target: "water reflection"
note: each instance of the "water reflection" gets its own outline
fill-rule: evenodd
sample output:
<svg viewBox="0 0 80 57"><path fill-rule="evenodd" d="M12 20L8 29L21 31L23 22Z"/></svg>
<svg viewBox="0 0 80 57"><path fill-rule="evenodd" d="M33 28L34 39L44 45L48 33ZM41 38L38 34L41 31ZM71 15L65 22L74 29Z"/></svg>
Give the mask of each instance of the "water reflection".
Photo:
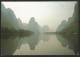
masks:
<svg viewBox="0 0 80 57"><path fill-rule="evenodd" d="M21 45L24 44L28 43L29 46L31 50L34 50L36 45L38 44L40 34L36 33L38 34L35 34L29 37L20 38L18 45L18 47L19 49Z"/></svg>
<svg viewBox="0 0 80 57"><path fill-rule="evenodd" d="M27 37L18 36L14 36L10 35L12 36L9 35L1 36L2 40L1 38L1 55L13 55L13 54L18 48L19 50L22 44L27 44L25 43L29 44L31 50L34 50L36 45L37 45L39 40L39 35L41 34L38 33L36 33L30 36L31 37L25 36Z"/></svg>
<svg viewBox="0 0 80 57"><path fill-rule="evenodd" d="M42 40L47 42L49 40L51 35L47 34L40 34L39 41Z"/></svg>
<svg viewBox="0 0 80 57"><path fill-rule="evenodd" d="M8 39L7 36L5 36L6 38L1 39L1 55L12 55L15 51L17 49L19 38L17 37L12 37L14 36L10 37L8 35Z"/></svg>
<svg viewBox="0 0 80 57"><path fill-rule="evenodd" d="M30 48L29 52L30 51L34 51L34 53L37 53L33 50L37 50L36 51L43 53L41 52L42 51L38 50L38 48L42 49L42 50L46 49L45 50L44 52L42 52L46 54L60 54L61 53L62 55L65 49L66 48L63 49L63 47L67 47L69 48L66 50L74 50L72 51L76 54L75 55L79 53L78 48L78 35L69 35L71 36L63 35L55 35L58 37L55 37L49 34L41 34L37 33L35 34L34 34L29 37L14 36L4 36L0 38L2 38L1 41L1 55L13 55L14 54L16 50L20 50L22 45L24 44L28 44ZM44 48L40 47L44 45L41 45L44 44L46 48ZM26 48L22 48L25 49L27 50L27 45ZM58 53L60 52L57 51L61 51L63 51L63 52ZM61 44L62 45L59 45L59 41ZM39 47L35 49L36 46ZM45 45L47 42L47 46ZM46 50L48 51L46 52L45 53ZM70 53L65 53L67 54L68 54ZM41 42L42 44L40 45ZM60 50L61 48L62 50ZM22 52L24 52L23 50ZM42 40L44 41L41 41ZM49 46L51 47L48 47Z"/></svg>
<svg viewBox="0 0 80 57"><path fill-rule="evenodd" d="M56 35L58 40L60 41L62 46L65 47L69 46L68 47L68 49L74 50L73 51L76 56L79 52L78 48L79 50L78 43L78 35Z"/></svg>

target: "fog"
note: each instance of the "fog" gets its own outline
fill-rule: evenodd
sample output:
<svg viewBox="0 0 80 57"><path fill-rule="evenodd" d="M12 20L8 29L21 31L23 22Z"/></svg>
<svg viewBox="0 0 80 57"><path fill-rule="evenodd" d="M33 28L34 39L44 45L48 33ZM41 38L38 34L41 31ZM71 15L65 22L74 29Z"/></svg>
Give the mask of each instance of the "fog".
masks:
<svg viewBox="0 0 80 57"><path fill-rule="evenodd" d="M5 6L7 8L11 8L14 12L18 20L18 18L20 18L23 24L24 23L29 23L30 18L33 17L34 17L37 23L42 27L45 25L47 25L54 31L56 31L57 28L62 21L63 20L68 20L69 17L71 17L74 11L74 8L76 1L68 1L70 2L66 1L64 2L58 1L60 2L56 1L58 2L54 1L49 2L51 1L39 2L30 2L26 1L28 2L2 2Z"/></svg>

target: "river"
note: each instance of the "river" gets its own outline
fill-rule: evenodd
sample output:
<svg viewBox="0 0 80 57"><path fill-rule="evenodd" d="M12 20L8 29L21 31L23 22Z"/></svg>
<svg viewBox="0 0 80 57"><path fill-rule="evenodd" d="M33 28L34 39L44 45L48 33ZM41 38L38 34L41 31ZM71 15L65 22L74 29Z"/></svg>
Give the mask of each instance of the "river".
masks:
<svg viewBox="0 0 80 57"><path fill-rule="evenodd" d="M17 37L10 36L10 37L1 38L1 55L75 55L79 53L78 48L78 36L76 35L65 36L63 35L49 34L33 34L32 36L26 37L17 36Z"/></svg>

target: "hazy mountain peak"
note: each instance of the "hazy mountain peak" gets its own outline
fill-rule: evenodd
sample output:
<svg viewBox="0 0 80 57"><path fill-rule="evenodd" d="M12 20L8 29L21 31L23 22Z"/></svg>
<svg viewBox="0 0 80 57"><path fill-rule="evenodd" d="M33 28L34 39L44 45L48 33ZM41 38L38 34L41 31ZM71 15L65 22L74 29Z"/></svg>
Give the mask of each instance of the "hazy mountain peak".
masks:
<svg viewBox="0 0 80 57"><path fill-rule="evenodd" d="M33 17L31 17L29 23L35 22L35 18Z"/></svg>
<svg viewBox="0 0 80 57"><path fill-rule="evenodd" d="M12 9L8 8L7 9L8 11L12 13L14 13Z"/></svg>
<svg viewBox="0 0 80 57"><path fill-rule="evenodd" d="M78 11L78 3L76 3L74 9L76 11Z"/></svg>
<svg viewBox="0 0 80 57"><path fill-rule="evenodd" d="M18 17L18 21L21 21L20 17L19 19Z"/></svg>
<svg viewBox="0 0 80 57"><path fill-rule="evenodd" d="M67 23L66 19L65 21L64 19L61 24Z"/></svg>
<svg viewBox="0 0 80 57"><path fill-rule="evenodd" d="M1 4L1 10L4 10L5 8L4 4L2 2Z"/></svg>
<svg viewBox="0 0 80 57"><path fill-rule="evenodd" d="M43 27L48 27L48 25L44 25Z"/></svg>

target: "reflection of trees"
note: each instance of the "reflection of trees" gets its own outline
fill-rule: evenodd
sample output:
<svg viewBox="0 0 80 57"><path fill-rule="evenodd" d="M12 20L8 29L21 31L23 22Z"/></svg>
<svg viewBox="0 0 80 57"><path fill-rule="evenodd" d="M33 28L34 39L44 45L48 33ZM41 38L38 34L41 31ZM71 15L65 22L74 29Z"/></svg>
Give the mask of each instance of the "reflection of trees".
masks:
<svg viewBox="0 0 80 57"><path fill-rule="evenodd" d="M62 43L60 44L64 47L67 47L68 44L68 49L70 49L74 51L75 55L77 55L79 53L78 48L79 50L78 45L78 35L57 35L57 39Z"/></svg>
<svg viewBox="0 0 80 57"><path fill-rule="evenodd" d="M7 37L3 39L1 39L1 55L13 55L13 54L17 48L19 38L16 37L16 38L12 36L13 37L7 38Z"/></svg>

